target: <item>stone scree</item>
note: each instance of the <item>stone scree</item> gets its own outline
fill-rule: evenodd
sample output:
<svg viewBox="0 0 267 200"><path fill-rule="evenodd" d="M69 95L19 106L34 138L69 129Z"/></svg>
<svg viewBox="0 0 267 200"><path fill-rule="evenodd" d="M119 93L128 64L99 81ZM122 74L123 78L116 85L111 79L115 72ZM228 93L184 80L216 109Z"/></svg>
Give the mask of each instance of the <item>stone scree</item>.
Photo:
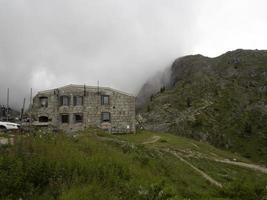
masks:
<svg viewBox="0 0 267 200"><path fill-rule="evenodd" d="M48 126L52 125L54 127L69 132L81 130L87 127L96 126L112 133L119 133L130 132L135 133L136 130L135 125L135 97L129 94L113 89L106 87L97 87L78 85L70 85L59 88L50 90L41 91L33 98L33 102L31 110L33 121L34 119L33 125Z"/></svg>

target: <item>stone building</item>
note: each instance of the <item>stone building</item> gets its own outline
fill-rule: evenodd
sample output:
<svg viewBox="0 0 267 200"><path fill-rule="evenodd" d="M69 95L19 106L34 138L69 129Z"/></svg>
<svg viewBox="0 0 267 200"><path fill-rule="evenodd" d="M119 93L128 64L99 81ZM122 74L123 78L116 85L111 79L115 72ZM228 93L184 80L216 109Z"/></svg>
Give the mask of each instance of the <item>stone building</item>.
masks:
<svg viewBox="0 0 267 200"><path fill-rule="evenodd" d="M94 126L101 128L113 133L126 132L135 132L135 97L129 94L113 89L106 87L97 87L78 85L69 85L55 89L47 90L38 92L37 94L33 99L33 103L31 111L32 112L32 116L35 121L33 124L46 126L47 125L51 125L59 129L64 130L69 132L83 129L87 127Z"/></svg>

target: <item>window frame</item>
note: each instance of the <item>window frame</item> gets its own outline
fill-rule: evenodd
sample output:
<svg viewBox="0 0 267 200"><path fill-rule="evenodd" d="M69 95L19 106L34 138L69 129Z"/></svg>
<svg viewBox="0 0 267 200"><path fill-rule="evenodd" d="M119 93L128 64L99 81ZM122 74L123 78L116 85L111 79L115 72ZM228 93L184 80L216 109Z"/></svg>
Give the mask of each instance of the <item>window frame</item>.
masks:
<svg viewBox="0 0 267 200"><path fill-rule="evenodd" d="M67 95L63 95L61 96L60 97L60 106L66 106L70 106L70 97ZM67 105L64 104L64 98L67 98L68 102Z"/></svg>
<svg viewBox="0 0 267 200"><path fill-rule="evenodd" d="M84 102L84 100L83 96L79 95L75 95L74 97L73 95L73 106L83 106ZM77 99L80 98L81 98L81 104L78 105L77 103Z"/></svg>
<svg viewBox="0 0 267 200"><path fill-rule="evenodd" d="M110 96L108 95L101 95L101 105L110 105ZM108 98L108 102L106 104L105 102L105 98Z"/></svg>
<svg viewBox="0 0 267 200"><path fill-rule="evenodd" d="M111 122L111 113L109 112L101 112L101 122ZM109 118L108 120L104 120L104 114L108 114Z"/></svg>
<svg viewBox="0 0 267 200"><path fill-rule="evenodd" d="M84 122L83 113L74 113L73 116L73 120L74 124L83 123ZM76 120L76 116L81 116L81 120L79 121Z"/></svg>
<svg viewBox="0 0 267 200"><path fill-rule="evenodd" d="M69 114L61 114L60 116L61 124L69 124L70 122L70 118ZM63 122L63 116L67 116L68 118L67 122Z"/></svg>
<svg viewBox="0 0 267 200"><path fill-rule="evenodd" d="M49 107L48 106L48 97L44 96L40 96L39 99L40 107L45 108ZM42 100L45 100L46 101L44 106L43 107Z"/></svg>

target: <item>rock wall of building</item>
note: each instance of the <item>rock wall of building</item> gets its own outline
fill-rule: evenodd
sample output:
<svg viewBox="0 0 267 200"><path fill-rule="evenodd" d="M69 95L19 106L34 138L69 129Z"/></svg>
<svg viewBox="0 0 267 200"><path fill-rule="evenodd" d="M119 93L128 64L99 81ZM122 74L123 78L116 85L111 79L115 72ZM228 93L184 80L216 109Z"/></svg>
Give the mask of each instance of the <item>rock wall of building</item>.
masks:
<svg viewBox="0 0 267 200"><path fill-rule="evenodd" d="M88 87L84 88L80 86L67 86L55 90L51 90L40 92L34 97L32 111L35 120L38 121L39 118L43 116L48 118L48 122L57 128L62 129L66 131L74 131L82 129L91 126L96 126L109 131L110 132L135 132L135 97L113 90L109 88L98 88ZM70 101L69 106L60 106L60 96L68 96ZM83 96L83 105L79 106L74 106L74 96ZM111 118L110 122L102 122L101 115L102 112L106 112L110 113ZM74 123L74 114L83 114L83 123ZM105 95L109 96L109 105L101 105L101 96ZM64 114L69 115L69 123L61 123L61 115ZM40 100L41 97L48 97L48 102L47 107L41 105Z"/></svg>

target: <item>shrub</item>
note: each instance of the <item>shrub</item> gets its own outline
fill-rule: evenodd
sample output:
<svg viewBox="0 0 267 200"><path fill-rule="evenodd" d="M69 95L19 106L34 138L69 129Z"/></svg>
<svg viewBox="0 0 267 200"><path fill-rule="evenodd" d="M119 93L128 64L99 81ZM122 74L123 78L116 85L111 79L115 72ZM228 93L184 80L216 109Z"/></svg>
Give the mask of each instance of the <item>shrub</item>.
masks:
<svg viewBox="0 0 267 200"><path fill-rule="evenodd" d="M265 188L266 186L263 184L258 184L256 185L247 181L242 180L239 180L235 181L230 184L222 189L221 194L224 197L229 198L233 199L231 198L242 200L244 199L249 200L262 199L265 197L266 193Z"/></svg>

